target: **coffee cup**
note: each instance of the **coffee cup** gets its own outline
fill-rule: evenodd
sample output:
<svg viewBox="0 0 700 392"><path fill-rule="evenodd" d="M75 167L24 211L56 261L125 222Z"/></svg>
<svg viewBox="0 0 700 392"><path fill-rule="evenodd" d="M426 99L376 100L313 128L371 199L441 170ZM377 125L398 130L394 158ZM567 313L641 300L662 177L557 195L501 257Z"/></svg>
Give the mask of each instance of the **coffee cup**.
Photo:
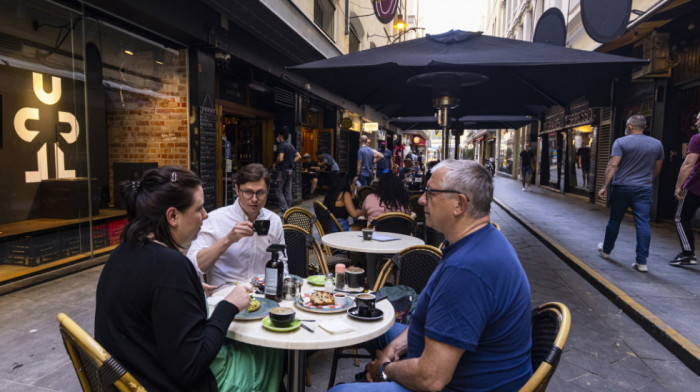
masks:
<svg viewBox="0 0 700 392"><path fill-rule="evenodd" d="M375 308L375 302L376 298L375 295L367 293L363 293L356 296L356 301L358 309L358 315L363 317L367 317L371 316Z"/></svg>
<svg viewBox="0 0 700 392"><path fill-rule="evenodd" d="M273 325L277 327L286 327L290 325L294 321L295 317L295 310L290 307L275 307L270 309L269 314L270 320Z"/></svg>
<svg viewBox="0 0 700 392"><path fill-rule="evenodd" d="M362 232L363 240L370 240L372 239L373 231L372 229L362 229Z"/></svg>
<svg viewBox="0 0 700 392"><path fill-rule="evenodd" d="M338 306L344 306L346 302L346 295L341 293L335 293L334 296L335 305Z"/></svg>
<svg viewBox="0 0 700 392"><path fill-rule="evenodd" d="M346 282L349 288L360 288L364 286L364 269L357 267L347 267L345 271Z"/></svg>
<svg viewBox="0 0 700 392"><path fill-rule="evenodd" d="M259 235L267 235L269 231L270 225L270 220L255 220L253 223L253 231L257 233Z"/></svg>

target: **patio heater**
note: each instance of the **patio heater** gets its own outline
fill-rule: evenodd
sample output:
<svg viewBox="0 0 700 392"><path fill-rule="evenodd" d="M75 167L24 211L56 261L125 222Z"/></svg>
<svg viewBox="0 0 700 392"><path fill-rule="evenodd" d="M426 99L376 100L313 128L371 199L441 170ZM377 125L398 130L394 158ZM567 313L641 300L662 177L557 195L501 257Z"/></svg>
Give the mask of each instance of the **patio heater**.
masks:
<svg viewBox="0 0 700 392"><path fill-rule="evenodd" d="M460 101L459 96L461 88L478 85L486 82L490 79L484 75L476 73L451 71L442 71L419 74L408 79L407 84L416 86L432 88L433 96L433 105L438 111L438 123L442 128L442 159L448 159L448 150L450 119L450 110L459 106Z"/></svg>

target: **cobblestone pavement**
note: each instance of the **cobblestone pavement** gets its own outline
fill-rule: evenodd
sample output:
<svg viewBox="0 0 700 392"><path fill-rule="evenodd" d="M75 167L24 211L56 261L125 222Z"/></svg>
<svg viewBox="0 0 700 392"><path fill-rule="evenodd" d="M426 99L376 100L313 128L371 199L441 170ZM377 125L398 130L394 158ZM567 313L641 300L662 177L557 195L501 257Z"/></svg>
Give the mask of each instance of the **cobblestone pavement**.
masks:
<svg viewBox="0 0 700 392"><path fill-rule="evenodd" d="M550 384L549 391L684 391L697 390L700 383L698 377L626 315L582 278L502 209L494 204L492 211L492 220L500 224L502 230L518 252L529 278L533 295L533 306L549 301L564 302L572 311L572 328L559 366ZM2 348L0 359L0 390L9 392L26 391L80 391L76 377L60 339L55 316L59 312L65 312L92 334L93 329L95 300L94 294L101 267L96 267L0 297L0 344ZM327 387L332 351L322 350L308 356L313 379L309 391L325 391ZM365 366L354 367L349 359L340 360L337 382L348 382Z"/></svg>

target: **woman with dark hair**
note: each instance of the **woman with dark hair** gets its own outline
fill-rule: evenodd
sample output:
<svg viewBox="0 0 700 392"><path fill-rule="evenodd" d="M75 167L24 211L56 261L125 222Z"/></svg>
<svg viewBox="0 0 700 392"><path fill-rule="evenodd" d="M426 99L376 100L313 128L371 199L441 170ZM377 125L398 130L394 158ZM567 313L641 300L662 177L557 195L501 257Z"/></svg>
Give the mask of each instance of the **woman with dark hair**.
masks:
<svg viewBox="0 0 700 392"><path fill-rule="evenodd" d="M346 177L344 178L336 176L333 181L328 191L325 196L323 203L333 214L344 231L350 231L350 226L348 220L349 217L356 218L361 215L361 211L356 209L353 200L355 184L352 177ZM331 221L331 232L339 231Z"/></svg>
<svg viewBox="0 0 700 392"><path fill-rule="evenodd" d="M191 262L182 253L196 236L207 214L203 207L204 197L201 182L195 174L182 168L168 166L147 171L139 181L123 182L119 185L127 203L128 224L122 232L121 243L111 254L101 273L96 292L95 338L141 382L147 390L174 391L260 390L273 391L278 388L281 363L279 355L254 353L251 347L224 338L236 314L250 306L249 286L239 285L217 305L209 318L205 291ZM205 289L211 291L214 287L206 285Z"/></svg>
<svg viewBox="0 0 700 392"><path fill-rule="evenodd" d="M365 198L361 211L360 211L367 219L369 226L374 219L380 215L389 212L400 212L410 214L410 205L409 196L404 187L400 178L389 173L381 176L377 186L377 192L369 195Z"/></svg>

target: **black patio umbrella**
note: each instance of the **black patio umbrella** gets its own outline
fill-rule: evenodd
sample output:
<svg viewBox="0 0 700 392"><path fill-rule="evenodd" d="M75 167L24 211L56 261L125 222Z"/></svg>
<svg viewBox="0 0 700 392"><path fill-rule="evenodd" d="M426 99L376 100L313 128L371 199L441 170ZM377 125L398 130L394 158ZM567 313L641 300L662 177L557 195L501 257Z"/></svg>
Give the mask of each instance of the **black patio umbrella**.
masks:
<svg viewBox="0 0 700 392"><path fill-rule="evenodd" d="M479 114L537 115L547 106L557 105L564 106L572 100L585 94L592 88L609 88L611 78L633 68L646 64L646 60L579 50L545 44L482 35L482 33L455 30L442 34L434 35L290 67L290 69L330 91L359 105L370 105L389 117L408 116L429 116L434 114L433 98L451 94L459 100L460 115Z"/></svg>
<svg viewBox="0 0 700 392"><path fill-rule="evenodd" d="M468 115L459 118L458 120L453 118L450 123L454 126L458 126L464 129L500 129L504 128L513 129L517 129L537 121L537 119L528 116L508 115ZM431 116L418 116L414 117L398 117L390 119L388 123L398 126L405 130L426 130L441 129L437 117Z"/></svg>

